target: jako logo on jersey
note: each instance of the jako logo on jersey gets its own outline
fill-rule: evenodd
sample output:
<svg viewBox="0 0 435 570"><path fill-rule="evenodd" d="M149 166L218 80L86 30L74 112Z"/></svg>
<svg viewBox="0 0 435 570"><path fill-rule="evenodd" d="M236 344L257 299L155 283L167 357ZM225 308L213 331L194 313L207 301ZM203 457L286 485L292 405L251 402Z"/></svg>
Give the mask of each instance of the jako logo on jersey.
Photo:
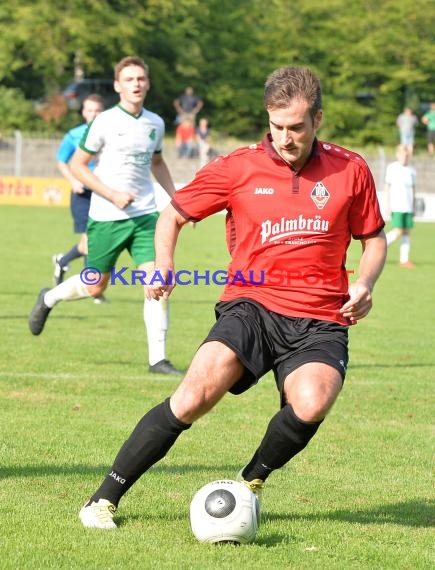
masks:
<svg viewBox="0 0 435 570"><path fill-rule="evenodd" d="M272 188L267 188L257 187L256 189L255 187L254 195L270 195L274 194L274 189Z"/></svg>
<svg viewBox="0 0 435 570"><path fill-rule="evenodd" d="M324 219L319 215L315 215L314 218L307 218L301 214L296 218L290 219L282 217L279 221L274 222L267 220L261 223L261 232L262 244L267 241L272 242L291 235L312 234L323 234L328 232L329 228L329 221Z"/></svg>
<svg viewBox="0 0 435 570"><path fill-rule="evenodd" d="M149 136L149 138L154 141L156 137L156 129L154 128L150 131Z"/></svg>
<svg viewBox="0 0 435 570"><path fill-rule="evenodd" d="M323 209L328 201L330 197L330 193L321 181L318 181L311 192L311 197L314 203L318 209Z"/></svg>

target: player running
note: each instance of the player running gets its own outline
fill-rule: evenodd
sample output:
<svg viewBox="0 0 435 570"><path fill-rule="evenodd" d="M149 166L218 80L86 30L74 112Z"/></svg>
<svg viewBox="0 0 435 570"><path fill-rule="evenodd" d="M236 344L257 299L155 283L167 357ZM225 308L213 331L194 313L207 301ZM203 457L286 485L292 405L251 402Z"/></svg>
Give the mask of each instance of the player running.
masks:
<svg viewBox="0 0 435 570"><path fill-rule="evenodd" d="M29 319L30 331L35 335L41 334L51 310L61 301L68 301L101 296L109 284L111 273L122 251L127 250L138 269L149 275L154 267L154 234L158 216L151 173L170 197L174 194L175 188L169 171L161 153L165 128L163 118L142 107L150 85L148 67L142 59L134 55L123 59L116 65L114 87L120 96L120 104L98 115L88 129L71 161L71 168L75 177L92 190L92 196L87 229L88 239L88 267L99 270L95 273L74 275L53 289L42 289ZM166 302L160 303L154 300L144 299L143 315L148 339L149 369L150 373L169 374L181 374L166 357L166 334L168 327L168 311ZM88 164L97 157L97 163L93 172Z"/></svg>
<svg viewBox="0 0 435 570"><path fill-rule="evenodd" d="M156 267L163 276L174 271L174 253L179 232L188 221L199 221L223 209L227 209L227 242L232 258L228 269L229 281L216 307L217 321L196 353L186 374L172 396L146 413L122 447L105 479L79 513L85 527L114 528L113 517L121 497L154 464L166 455L181 433L214 407L227 391L238 395L252 386L271 369L274 373L281 404L279 411L272 417L262 440L241 473L244 483L257 494L273 471L282 467L304 448L315 434L341 391L348 362L348 327L368 314L372 306L373 289L385 263L386 241L373 178L366 163L359 155L333 144L317 140L316 133L322 121L321 90L319 80L309 69L287 67L275 70L266 81L264 99L271 130L260 143L242 148L205 166L191 183L178 192L160 217L156 232ZM361 241L362 253L355 281L349 285L345 264L347 249L352 238ZM149 299L167 299L174 284L147 287ZM264 271L264 283L231 279L238 273L246 277L250 270ZM253 411L252 422L257 421L257 411Z"/></svg>

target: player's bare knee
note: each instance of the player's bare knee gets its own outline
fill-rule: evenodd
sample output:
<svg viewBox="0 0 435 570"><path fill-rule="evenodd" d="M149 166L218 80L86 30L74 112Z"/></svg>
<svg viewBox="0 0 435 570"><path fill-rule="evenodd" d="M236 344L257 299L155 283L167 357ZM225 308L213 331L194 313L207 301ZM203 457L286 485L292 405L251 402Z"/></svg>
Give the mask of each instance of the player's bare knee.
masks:
<svg viewBox="0 0 435 570"><path fill-rule="evenodd" d="M323 420L331 408L336 399L334 396L327 394L322 394L314 393L310 391L307 391L300 395L291 402L294 412L299 419L305 422L317 422Z"/></svg>
<svg viewBox="0 0 435 570"><path fill-rule="evenodd" d="M170 402L171 408L175 416L181 421L185 423L192 423L210 410L214 403L209 402L206 396L206 392L199 387L186 389L181 385L172 396Z"/></svg>
<svg viewBox="0 0 435 570"><path fill-rule="evenodd" d="M301 421L310 423L320 421L324 418L327 412L324 407L314 405L314 403L302 402L292 403L292 407L295 414Z"/></svg>

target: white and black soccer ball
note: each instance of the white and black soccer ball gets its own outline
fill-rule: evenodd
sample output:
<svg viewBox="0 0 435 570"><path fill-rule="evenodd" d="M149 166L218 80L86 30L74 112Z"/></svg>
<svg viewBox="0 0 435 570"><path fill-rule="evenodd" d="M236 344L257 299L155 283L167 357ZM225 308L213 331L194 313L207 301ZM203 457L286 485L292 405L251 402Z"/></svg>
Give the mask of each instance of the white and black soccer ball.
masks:
<svg viewBox="0 0 435 570"><path fill-rule="evenodd" d="M226 542L245 544L252 542L256 536L260 519L260 513L258 500L255 494L243 483L231 480L217 480L207 484L197 491L190 504L190 521L193 534L201 542L211 543Z"/></svg>

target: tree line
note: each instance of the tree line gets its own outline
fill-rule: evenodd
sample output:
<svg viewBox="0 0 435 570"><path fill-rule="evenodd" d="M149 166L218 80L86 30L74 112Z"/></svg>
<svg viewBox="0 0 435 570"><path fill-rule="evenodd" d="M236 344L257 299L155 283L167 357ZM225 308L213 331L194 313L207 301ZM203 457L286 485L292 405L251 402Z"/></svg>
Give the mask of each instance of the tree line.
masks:
<svg viewBox="0 0 435 570"><path fill-rule="evenodd" d="M51 0L17 1L0 5L0 133L10 129L60 131L78 122L77 114L69 113L53 121L45 121L35 113L35 102L59 91L72 81L78 65L88 77L112 77L114 64L124 55L139 54L150 66L151 88L146 101L147 107L163 116L170 130L174 119L173 99L181 93L186 85L192 85L205 104L202 114L216 131L240 138L259 137L267 125L262 99L264 80L274 68L286 65L309 65L320 77L323 85L325 117L320 137L346 145L395 144L397 140L396 118L406 104L420 116L435 95L435 8L432 0L301 0L297 3L286 0L88 0L71 0L67 3ZM425 133L421 126L419 136Z"/></svg>

